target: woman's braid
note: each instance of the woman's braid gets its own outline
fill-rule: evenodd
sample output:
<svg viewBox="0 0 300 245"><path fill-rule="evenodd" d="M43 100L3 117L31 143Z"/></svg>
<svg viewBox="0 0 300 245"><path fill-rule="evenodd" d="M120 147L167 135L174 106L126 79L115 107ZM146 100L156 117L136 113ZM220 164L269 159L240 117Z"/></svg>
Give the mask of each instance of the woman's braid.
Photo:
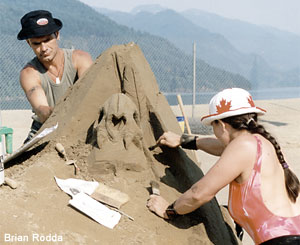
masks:
<svg viewBox="0 0 300 245"><path fill-rule="evenodd" d="M297 177L289 168L284 158L283 154L279 145L275 138L261 125L257 121L257 114L251 113L252 114L247 114L236 116L226 118L221 120L231 125L235 129L240 130L244 129L248 130L252 134L256 133L261 135L269 141L271 142L274 147L279 161L284 170L285 180L285 184L289 197L292 202L296 202L296 200L299 194L300 189L300 185L299 181Z"/></svg>

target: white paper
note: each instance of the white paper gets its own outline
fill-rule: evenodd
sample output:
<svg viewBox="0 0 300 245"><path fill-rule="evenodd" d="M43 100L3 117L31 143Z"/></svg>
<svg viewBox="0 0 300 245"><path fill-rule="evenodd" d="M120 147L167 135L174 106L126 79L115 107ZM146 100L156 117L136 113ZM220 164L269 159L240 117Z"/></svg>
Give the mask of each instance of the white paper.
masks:
<svg viewBox="0 0 300 245"><path fill-rule="evenodd" d="M0 168L0 184L1 186L4 182L4 169L1 169L1 165ZM0 164L1 164L1 163L0 162Z"/></svg>
<svg viewBox="0 0 300 245"><path fill-rule="evenodd" d="M118 223L121 217L120 213L112 210L107 207L89 196L94 192L97 187L98 187L99 183L94 181L87 181L79 179L70 178L65 180L61 179L55 177L56 182L59 187L66 193L73 197L69 202L69 204L87 215L99 223L111 229Z"/></svg>
<svg viewBox="0 0 300 245"><path fill-rule="evenodd" d="M0 155L0 184L1 186L4 182L4 168L3 157L4 156Z"/></svg>
<svg viewBox="0 0 300 245"><path fill-rule="evenodd" d="M57 129L58 125L57 123L55 126L49 128L45 128L43 131L36 135L29 141L23 145L18 149L10 155L4 158L4 163L5 163L11 160L20 155L24 152L30 148L35 144L42 139L47 135L48 135L53 132L53 131Z"/></svg>
<svg viewBox="0 0 300 245"><path fill-rule="evenodd" d="M87 195L87 194L81 192L73 196L73 200L72 198L68 203L77 209L84 213L93 219L97 222L111 229L113 229L116 224L118 224L121 217L121 214L108 208L104 205Z"/></svg>
<svg viewBox="0 0 300 245"><path fill-rule="evenodd" d="M55 177L56 182L59 187L65 192L71 196L73 197L74 195L71 191L70 189L74 189L78 191L78 192L82 192L87 194L90 195L94 192L97 187L98 187L99 183L95 181L87 181L79 179L70 178L65 180L61 179Z"/></svg>

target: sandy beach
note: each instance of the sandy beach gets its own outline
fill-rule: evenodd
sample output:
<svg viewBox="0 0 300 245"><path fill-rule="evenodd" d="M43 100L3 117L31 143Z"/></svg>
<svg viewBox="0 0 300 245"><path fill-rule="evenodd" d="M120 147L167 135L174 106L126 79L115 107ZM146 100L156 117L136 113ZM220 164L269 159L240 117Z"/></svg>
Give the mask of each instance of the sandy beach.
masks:
<svg viewBox="0 0 300 245"><path fill-rule="evenodd" d="M287 99L283 100L263 100L255 101L255 105L268 111L264 116L260 117L260 120L267 130L278 140L286 159L291 168L297 175L300 179L300 167L299 163L300 155L300 140L299 142L300 135L300 99ZM217 157L198 151L197 154L201 164L200 167L205 174L216 161ZM228 186L218 193L217 198L220 205L227 205L228 195ZM197 105L195 108L194 115L201 117L208 114L208 105ZM254 244L246 232L242 243L247 245ZM192 106L185 106L185 112L188 116L192 116ZM175 115L181 116L181 112L178 106L173 108Z"/></svg>
<svg viewBox="0 0 300 245"><path fill-rule="evenodd" d="M299 123L300 119L300 99L287 99L283 100L255 101L256 105L267 110L266 116L261 117L261 121L268 131L273 134L280 144L287 161L299 178L300 176L300 166L298 162L300 158L300 152L299 150L300 144L299 140L300 136L300 127ZM21 146L29 131L31 123L31 118L32 112L29 110L13 110L11 111L1 111L2 122L2 126L12 127L14 131L13 136L13 149L15 150ZM198 150L197 154L200 162L199 165L204 173L213 165L217 158L209 155ZM217 199L220 205L227 205L228 188L225 188L217 194ZM197 105L195 108L195 115L199 116L199 118L207 114L208 110L208 105ZM178 106L173 106L172 109L176 116L182 116ZM244 237L243 244L253 244L253 243L246 233ZM192 112L192 106L185 106L185 111L188 116L191 116Z"/></svg>
<svg viewBox="0 0 300 245"><path fill-rule="evenodd" d="M3 110L1 111L2 125L0 126L5 126L13 129L13 149L14 151L20 147L23 143L29 132L30 127L32 122L31 116L33 111L29 110Z"/></svg>

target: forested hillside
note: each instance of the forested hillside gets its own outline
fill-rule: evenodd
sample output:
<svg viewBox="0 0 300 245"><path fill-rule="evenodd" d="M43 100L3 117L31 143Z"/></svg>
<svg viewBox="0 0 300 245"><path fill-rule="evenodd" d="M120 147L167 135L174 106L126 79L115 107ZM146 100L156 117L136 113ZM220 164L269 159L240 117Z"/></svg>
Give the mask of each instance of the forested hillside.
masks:
<svg viewBox="0 0 300 245"><path fill-rule="evenodd" d="M164 10L153 14L153 13L142 11L135 14L113 11L106 11L105 14L113 20L117 22L133 28L136 30L145 31L152 34L163 37L170 41L185 52L186 54L191 53L193 41L197 43L197 57L204 60L210 64L223 69L246 76L249 76L249 67L251 67L253 61L253 57L240 52L220 34L210 32L206 29L196 25L178 13L172 10Z"/></svg>
<svg viewBox="0 0 300 245"><path fill-rule="evenodd" d="M76 0L5 0L1 0L0 5L0 19L2 24L0 28L1 33L0 62L1 67L0 96L8 100L12 97L24 97L23 91L20 88L18 78L20 69L33 57L33 53L25 41L18 41L16 38L17 34L21 28L20 19L23 15L29 11L39 9L45 9L51 11L55 17L61 19L64 25L61 31L61 38L60 45L63 47L81 49L90 52L94 59L97 57L105 50L113 45L134 42L140 46L152 68L162 91L173 92L191 92L193 79L193 57L185 54L183 51L170 42L163 38L135 30L118 24L84 4ZM219 90L225 87L230 87L237 86L246 88L250 88L250 84L248 80L239 75L227 72L221 69L215 68L209 65L200 59L197 59L197 74L201 82L197 86L197 91L212 91Z"/></svg>
<svg viewBox="0 0 300 245"><path fill-rule="evenodd" d="M285 70L290 70L299 67L300 49L299 42L300 44L300 36L289 32L265 26L259 26L242 21L229 19L213 14L198 10L188 10L180 13L185 17L197 25L213 32L221 34L235 46L239 51L246 53L254 53L258 54L262 57L273 67L282 71Z"/></svg>
<svg viewBox="0 0 300 245"><path fill-rule="evenodd" d="M141 31L146 31L152 34L164 37L186 53L191 53L191 45L194 41L197 45L197 57L214 66L243 76L250 80L252 88L259 88L299 86L300 82L299 66L300 48L295 44L300 42L300 38L289 33L266 27L262 27L237 20L232 20L213 14L208 13L198 10L191 10L180 13L171 10L160 8L157 6L140 5L134 11L127 13L102 9L96 9L117 22Z"/></svg>

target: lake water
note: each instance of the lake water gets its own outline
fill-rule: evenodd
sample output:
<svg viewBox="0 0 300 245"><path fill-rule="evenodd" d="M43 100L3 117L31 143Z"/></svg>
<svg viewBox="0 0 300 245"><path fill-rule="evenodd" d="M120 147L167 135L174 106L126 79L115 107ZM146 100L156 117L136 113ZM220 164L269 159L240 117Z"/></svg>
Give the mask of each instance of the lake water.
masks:
<svg viewBox="0 0 300 245"><path fill-rule="evenodd" d="M300 98L300 87L287 87L283 88L262 89L256 90L249 90L254 100L262 100L279 99L296 98ZM26 98L26 97L13 98L9 98L0 98L0 110L4 110L27 109L31 109L31 107ZM208 104L210 100L217 92L204 92L200 93L196 93L196 104ZM178 93L171 93L163 92L168 101L170 105L178 105L177 96ZM192 93L180 93L184 105L191 105L193 101L193 97Z"/></svg>
<svg viewBox="0 0 300 245"><path fill-rule="evenodd" d="M287 87L283 88L277 88L267 89L251 90L249 91L253 98L253 100L260 100L281 99L296 98L300 98L300 87ZM217 92L204 92L200 93L196 93L196 104L208 104L210 100ZM176 105L178 104L177 95L179 93L163 93L167 99L170 105ZM189 105L193 104L193 94L191 93L180 93L184 105Z"/></svg>

